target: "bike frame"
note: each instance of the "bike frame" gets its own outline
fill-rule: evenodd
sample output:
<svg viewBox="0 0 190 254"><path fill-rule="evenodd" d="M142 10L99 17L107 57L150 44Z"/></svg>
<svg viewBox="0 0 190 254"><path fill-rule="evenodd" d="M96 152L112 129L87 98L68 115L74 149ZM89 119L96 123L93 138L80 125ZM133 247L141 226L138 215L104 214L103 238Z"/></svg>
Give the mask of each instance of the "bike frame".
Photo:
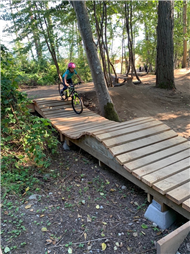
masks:
<svg viewBox="0 0 190 254"><path fill-rule="evenodd" d="M79 84L79 83L76 84L72 85L68 87L65 91L66 93L67 91L67 98L70 97L72 97L73 96L75 100L75 95L78 95L77 91L75 91L75 86Z"/></svg>

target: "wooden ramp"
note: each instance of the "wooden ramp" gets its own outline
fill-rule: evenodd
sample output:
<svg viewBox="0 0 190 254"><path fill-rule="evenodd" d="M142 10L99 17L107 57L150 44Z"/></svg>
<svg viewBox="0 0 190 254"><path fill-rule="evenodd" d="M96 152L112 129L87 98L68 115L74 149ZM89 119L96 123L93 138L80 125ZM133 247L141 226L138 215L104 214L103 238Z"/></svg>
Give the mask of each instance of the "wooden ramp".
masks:
<svg viewBox="0 0 190 254"><path fill-rule="evenodd" d="M61 138L65 137L67 141L70 141L74 143L123 176L146 191L152 197L157 201L170 207L190 220L190 158L189 141L179 136L165 124L151 117L144 117L120 123L113 122L102 117L85 108L81 115L77 115L73 110L70 101L66 102L61 101L59 97L51 97L47 98L34 99L35 110L45 118L49 119L54 127L59 131Z"/></svg>

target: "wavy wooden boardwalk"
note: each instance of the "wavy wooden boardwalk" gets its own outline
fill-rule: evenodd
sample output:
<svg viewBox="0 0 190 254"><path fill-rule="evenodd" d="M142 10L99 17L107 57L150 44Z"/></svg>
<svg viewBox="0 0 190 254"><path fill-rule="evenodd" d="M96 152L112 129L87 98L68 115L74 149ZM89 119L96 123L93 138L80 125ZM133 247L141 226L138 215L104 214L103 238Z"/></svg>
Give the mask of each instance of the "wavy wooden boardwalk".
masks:
<svg viewBox="0 0 190 254"><path fill-rule="evenodd" d="M66 140L74 143L123 176L146 191L148 195L160 203L170 207L190 220L190 158L189 141L179 136L165 124L150 117L144 117L120 123L110 121L96 114L85 108L81 115L75 114L71 106L71 102L62 102L59 97L51 97L47 98L34 99L35 110L45 118L50 119L53 126L59 131L62 141L64 136Z"/></svg>

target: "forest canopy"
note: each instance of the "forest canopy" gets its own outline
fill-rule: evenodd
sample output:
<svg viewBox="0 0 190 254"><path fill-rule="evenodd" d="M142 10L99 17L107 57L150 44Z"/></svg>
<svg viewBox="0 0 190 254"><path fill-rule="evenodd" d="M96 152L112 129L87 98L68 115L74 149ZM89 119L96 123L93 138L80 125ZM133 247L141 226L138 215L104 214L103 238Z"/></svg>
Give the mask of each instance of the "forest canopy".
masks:
<svg viewBox="0 0 190 254"><path fill-rule="evenodd" d="M75 12L71 4L67 1L51 1L47 2L41 1L9 1L1 3L1 21L5 24L3 34L3 40L1 43L7 47L15 59L20 77L19 83L27 85L48 85L57 83L59 79L59 73L62 74L65 70L69 61L75 62L83 80L87 81L91 81L92 79L84 48L84 45L79 30ZM94 40L103 69L106 82L110 87L109 73L126 73L130 65L130 59L129 55L131 46L133 51L135 68L138 69L147 66L152 73L156 71L157 28L158 22L158 1L91 1L87 1L86 4ZM190 36L190 3L187 1L175 1L174 6L174 29L173 33L174 51L174 68L180 68L189 65L190 45L188 39ZM128 21L129 29L128 33L126 27ZM125 3L127 8L125 13ZM9 43L5 43L8 39Z"/></svg>

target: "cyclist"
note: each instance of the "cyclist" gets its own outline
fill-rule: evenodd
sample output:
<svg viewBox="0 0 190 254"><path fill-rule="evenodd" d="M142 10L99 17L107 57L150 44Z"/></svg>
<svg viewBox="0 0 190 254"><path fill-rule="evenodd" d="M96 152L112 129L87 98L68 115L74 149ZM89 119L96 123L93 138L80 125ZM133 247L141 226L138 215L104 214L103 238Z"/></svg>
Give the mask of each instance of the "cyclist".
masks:
<svg viewBox="0 0 190 254"><path fill-rule="evenodd" d="M79 82L84 82L77 73L77 71L75 69L76 65L72 62L71 61L68 65L68 69L66 71L62 76L63 82L63 88L60 92L62 97L64 90L65 90L71 85L73 84L72 80L72 76L75 74L76 74L78 78L81 81Z"/></svg>

